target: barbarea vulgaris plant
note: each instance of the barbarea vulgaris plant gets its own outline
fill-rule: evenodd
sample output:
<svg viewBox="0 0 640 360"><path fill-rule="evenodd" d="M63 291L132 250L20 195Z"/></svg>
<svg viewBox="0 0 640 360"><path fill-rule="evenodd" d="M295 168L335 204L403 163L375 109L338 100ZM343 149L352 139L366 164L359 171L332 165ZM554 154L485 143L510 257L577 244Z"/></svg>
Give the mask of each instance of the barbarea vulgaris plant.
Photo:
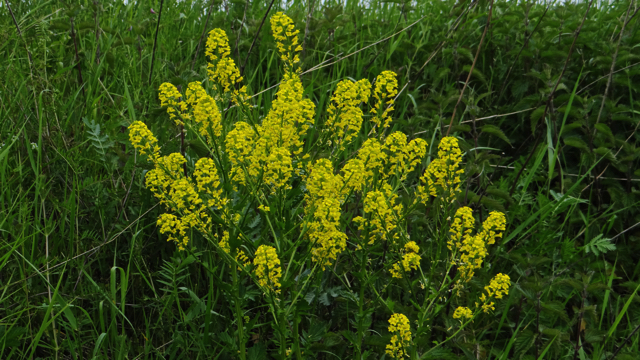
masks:
<svg viewBox="0 0 640 360"><path fill-rule="evenodd" d="M494 211L477 231L472 211L456 202L463 183L463 155L456 137L445 137L439 141L437 154L427 162L428 142L392 129L392 116L398 93L398 81L395 72L385 70L371 83L368 79L338 81L325 111L318 111L301 80L299 32L290 18L279 12L269 20L284 72L267 112L255 106L231 53L226 33L220 29L211 30L206 44L207 80L189 83L183 91L168 82L159 86L159 101L189 144L199 144L170 154L142 121L135 121L129 128L130 143L151 165L145 176L145 185L167 212L157 217L158 230L181 250L199 259L205 250L211 250L212 261L202 264L229 300L233 320L227 325L235 330L228 350L246 360L249 336L257 322L248 316L251 311L260 319L264 310L272 314L273 341L280 358L314 351L298 335L311 324L300 319L300 312L311 312L328 283L340 284L345 302L352 304L350 350L358 359L369 350L365 338L372 336L370 303L385 298L399 286L410 290L411 301L404 305L412 309L407 315L395 313L389 321L390 344L381 351L394 358L412 357L431 348L411 343L411 324L415 324L416 337L428 334L435 319L444 315L443 302L460 302L465 285L483 265L491 247L505 232L505 215ZM493 310L496 301L508 294L509 276L500 274L486 286L475 308L486 313ZM435 225L432 232L419 232L411 222L418 216ZM454 319L472 319L474 313L470 308L460 307L453 314ZM390 303L383 302L393 314Z"/></svg>

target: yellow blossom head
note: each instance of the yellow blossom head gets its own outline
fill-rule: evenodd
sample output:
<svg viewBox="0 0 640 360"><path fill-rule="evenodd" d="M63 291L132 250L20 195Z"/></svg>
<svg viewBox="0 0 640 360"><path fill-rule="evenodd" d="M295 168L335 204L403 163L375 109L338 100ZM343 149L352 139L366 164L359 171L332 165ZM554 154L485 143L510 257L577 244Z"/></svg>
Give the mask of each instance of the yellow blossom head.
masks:
<svg viewBox="0 0 640 360"><path fill-rule="evenodd" d="M281 285L280 283L281 271L280 261L275 250L272 246L265 245L261 245L256 251L253 263L255 267L254 272L260 285L265 289L279 293Z"/></svg>
<svg viewBox="0 0 640 360"><path fill-rule="evenodd" d="M473 313L469 308L465 307L459 307L454 311L453 318L456 319L461 319L462 322L466 319L470 319L473 317Z"/></svg>
<svg viewBox="0 0 640 360"><path fill-rule="evenodd" d="M406 357L409 357L408 348L411 344L411 333L409 321L405 315L396 313L390 317L388 330L392 335L390 343L386 347L386 353L395 359L402 359Z"/></svg>
<svg viewBox="0 0 640 360"><path fill-rule="evenodd" d="M302 51L302 47L299 43L298 35L300 30L296 30L292 19L283 13L279 12L271 17L270 21L274 38L275 38L279 53L282 60L285 64L285 69L289 72L293 71L293 66L299 62L299 57L298 52Z"/></svg>
<svg viewBox="0 0 640 360"><path fill-rule="evenodd" d="M211 62L215 62L219 60L227 57L231 53L227 35L225 31L221 29L217 28L210 31L207 40L206 44L205 55L208 56Z"/></svg>
<svg viewBox="0 0 640 360"><path fill-rule="evenodd" d="M139 151L141 155L150 155L151 160L155 162L159 156L159 148L157 139L144 123L140 121L134 121L129 127L129 139L135 149Z"/></svg>
<svg viewBox="0 0 640 360"><path fill-rule="evenodd" d="M390 114L394 109L395 98L398 93L397 73L390 71L383 71L376 79L374 93L375 104L371 112L377 115L371 121L380 128L386 128L390 126L391 120Z"/></svg>

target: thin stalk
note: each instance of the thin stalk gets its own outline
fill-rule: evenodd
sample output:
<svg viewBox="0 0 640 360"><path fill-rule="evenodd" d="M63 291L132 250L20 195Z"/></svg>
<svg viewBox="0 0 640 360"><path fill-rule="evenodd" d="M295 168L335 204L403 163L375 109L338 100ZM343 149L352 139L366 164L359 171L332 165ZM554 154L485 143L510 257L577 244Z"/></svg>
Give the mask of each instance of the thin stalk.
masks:
<svg viewBox="0 0 640 360"><path fill-rule="evenodd" d="M608 78L600 108L596 122L594 125L593 136L592 134L591 144L593 144L593 140L597 133L597 128L594 126L599 123L604 107L610 87L612 81L612 77L615 70L615 66L617 57L621 42L627 22L629 15L633 2L630 3L625 16L625 19L621 28L619 37L614 54L613 53L612 61Z"/></svg>
<svg viewBox="0 0 640 360"><path fill-rule="evenodd" d="M214 3L215 0L211 0L210 3L207 13L207 16L203 30L197 46L196 50L191 66L191 70L193 71L195 63L198 57L200 47L207 30L209 21Z"/></svg>
<svg viewBox="0 0 640 360"><path fill-rule="evenodd" d="M482 45L487 32L491 24L492 13L493 7L493 0L491 0L490 5L488 18L479 44L472 64L466 80L462 90L456 103L454 107L453 112L450 123L445 136L448 136L449 134L455 118L457 107L461 101L469 82L479 56Z"/></svg>
<svg viewBox="0 0 640 360"><path fill-rule="evenodd" d="M244 61L240 69L240 74L244 76L244 71L250 55L253 48L260 33L262 27L275 1L276 0L272 0L264 15L260 25L258 28L250 47L248 51Z"/></svg>
<svg viewBox="0 0 640 360"><path fill-rule="evenodd" d="M235 308L236 318L238 333L239 351L239 355L241 360L246 360L246 354L244 337L244 333L243 314L240 304L239 288L238 281L237 270L235 266L231 265L230 267L232 272L235 300Z"/></svg>
<svg viewBox="0 0 640 360"><path fill-rule="evenodd" d="M564 64L563 69L560 74L549 96L541 118L544 120L551 103L554 95L563 76L565 72L574 49L577 40L580 34L582 28L587 17L594 0L591 0L588 4L585 14L580 25L576 31L574 38L567 57ZM514 192L518 182L519 178L522 174L528 163L531 159L537 147L541 137L541 135L536 136L536 141L533 147L533 149L529 154L522 167L516 176L512 185L509 195L512 196Z"/></svg>
<svg viewBox="0 0 640 360"><path fill-rule="evenodd" d="M151 85L151 82L153 73L155 57L157 46L157 41L161 19L161 17L163 6L164 0L160 0L160 6L158 14L158 18L156 28L154 39L154 44L152 52L152 56L150 68L150 72L149 77L148 84Z"/></svg>

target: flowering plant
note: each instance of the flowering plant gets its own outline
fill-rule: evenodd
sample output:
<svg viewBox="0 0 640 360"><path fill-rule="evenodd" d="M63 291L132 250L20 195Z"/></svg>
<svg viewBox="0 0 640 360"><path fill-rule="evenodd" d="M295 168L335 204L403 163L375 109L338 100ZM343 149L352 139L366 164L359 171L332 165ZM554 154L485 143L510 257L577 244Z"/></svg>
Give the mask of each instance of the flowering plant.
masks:
<svg viewBox="0 0 640 360"><path fill-rule="evenodd" d="M163 155L157 139L144 123L137 121L130 126L130 142L154 166L145 176L146 186L168 211L156 220L160 231L180 249L198 257L200 248L210 249L222 265L202 264L230 300L234 321L227 324L236 330L226 347L242 359L246 359L249 335L258 331L257 321L265 317L262 304L266 304L273 330L270 342L280 358L288 358L293 352L298 360L315 351L305 334L312 324L301 315L313 311L312 304L329 302L321 292L328 284L341 283L340 296L356 310L348 320L350 330L342 333L350 344L350 351L359 359L375 350L367 345L373 316L369 304L381 303L391 315L388 330L391 336L385 353L394 358L423 357L436 347L412 342L412 325L416 337L428 336L435 318L444 315L451 304L461 304L449 318L463 320L455 326L460 330L482 313L494 310L494 301L509 293L510 278L498 273L478 299L467 299L465 289L486 258L489 248L505 231L505 215L494 211L476 234L473 213L457 201L464 172L458 139L446 136L439 143L437 156L428 160L428 143L420 138L410 139L402 131L391 132L393 106L399 91L395 72L383 71L372 84L366 79L355 81L347 79L338 82L323 116L306 95L301 79L298 32L290 18L280 12L271 18L271 26L283 67L283 76L269 110L265 113L255 106L232 58L226 35L220 28L210 32L206 50L209 60L207 82L190 82L184 94L167 82L160 86L160 100L172 120L193 140L205 146L209 155L200 157L189 151ZM416 217L425 217L430 225L422 234L412 223ZM402 288L407 292L397 304L390 300ZM407 314L395 313L401 307ZM462 303L476 304L471 309Z"/></svg>

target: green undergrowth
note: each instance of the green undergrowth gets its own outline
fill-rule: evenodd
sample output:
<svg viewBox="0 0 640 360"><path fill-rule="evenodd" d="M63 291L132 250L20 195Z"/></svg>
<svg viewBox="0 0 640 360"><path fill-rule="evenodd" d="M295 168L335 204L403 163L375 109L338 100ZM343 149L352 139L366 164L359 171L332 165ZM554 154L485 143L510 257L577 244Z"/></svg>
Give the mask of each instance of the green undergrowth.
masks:
<svg viewBox="0 0 640 360"><path fill-rule="evenodd" d="M208 31L219 27L228 33L231 55L240 69L257 114L267 114L283 74L268 18L280 10L292 18L304 45L300 64L305 94L319 109L326 110L338 82L345 79L373 81L383 70L395 71L399 85L391 129L428 142L427 155L416 171L422 172L436 156L441 137L456 136L462 150L465 173L456 205L471 207L478 223L486 220L492 210L506 213L507 225L503 238L491 247L479 276L485 279L497 273L509 274L513 286L494 311L457 332L452 295L441 302L442 310L429 332L413 340L423 349L434 348L421 358L526 359L637 359L640 352L640 230L639 191L640 57L637 2L549 3L526 1L307 1L275 2L265 18L270 1L63 1L0 1L0 355L4 359L109 359L240 358L232 315L233 300L224 298L209 271L218 260L206 241L190 252L181 252L161 234L155 222L164 209L144 186L144 175L151 169L130 145L127 127L137 119L147 124L167 152L182 151L194 160L208 153L200 141L185 137L160 105L158 87L168 81L184 92L190 82L206 80L205 42ZM357 278L334 271L327 271L306 300L298 335L306 350L292 358L353 358L360 349L363 357L382 358L391 335L387 330L390 306L396 310L412 308L410 293L423 291L418 283L367 292L368 307L365 318L349 318L355 300L348 287ZM244 303L253 304L251 326L244 335L249 360L280 356L260 290L242 287ZM439 228L428 212L411 217L414 240L424 249ZM257 238L269 233L258 215L246 224ZM352 335L353 321L368 331L358 346ZM470 294L479 295L487 281L470 282ZM328 114L317 110L314 121L322 123ZM406 183L410 190L419 184L416 176Z"/></svg>

